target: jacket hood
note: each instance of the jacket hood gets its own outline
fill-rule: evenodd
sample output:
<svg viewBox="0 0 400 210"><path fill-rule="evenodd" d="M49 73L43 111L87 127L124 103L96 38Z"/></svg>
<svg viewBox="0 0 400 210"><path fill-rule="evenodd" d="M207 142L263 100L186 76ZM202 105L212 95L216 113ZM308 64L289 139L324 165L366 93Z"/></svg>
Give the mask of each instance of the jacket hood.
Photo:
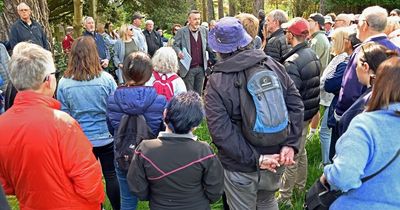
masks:
<svg viewBox="0 0 400 210"><path fill-rule="evenodd" d="M121 112L132 115L137 114L144 114L148 108L152 105L158 96L156 91L153 87L149 86L150 87L144 86L138 86L134 87L121 87L116 90L113 96L116 104L121 110Z"/></svg>
<svg viewBox="0 0 400 210"><path fill-rule="evenodd" d="M267 56L262 50L256 49L249 49L251 50L246 50L233 55L216 63L212 70L215 72L221 72L228 73L239 72L251 67L255 64L267 58Z"/></svg>

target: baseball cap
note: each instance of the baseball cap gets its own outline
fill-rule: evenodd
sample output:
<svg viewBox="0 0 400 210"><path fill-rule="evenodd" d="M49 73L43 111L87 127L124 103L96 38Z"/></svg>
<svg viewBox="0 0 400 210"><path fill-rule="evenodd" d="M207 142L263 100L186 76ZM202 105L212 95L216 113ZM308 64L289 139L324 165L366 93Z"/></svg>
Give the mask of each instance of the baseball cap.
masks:
<svg viewBox="0 0 400 210"><path fill-rule="evenodd" d="M286 29L291 33L294 35L300 36L303 35L308 35L309 31L309 23L303 18L298 17L294 18L288 22L281 25L282 28Z"/></svg>
<svg viewBox="0 0 400 210"><path fill-rule="evenodd" d="M334 24L334 21L333 21L331 16L327 15L325 17L324 15L325 23L324 21L325 25L327 23Z"/></svg>
<svg viewBox="0 0 400 210"><path fill-rule="evenodd" d="M132 17L132 20L139 19L141 19L145 17L145 16L138 12L135 12Z"/></svg>
<svg viewBox="0 0 400 210"><path fill-rule="evenodd" d="M323 18L322 14L316 13L314 13L310 15L309 18L310 19L311 19L319 24L320 28L323 29L325 21L324 16Z"/></svg>

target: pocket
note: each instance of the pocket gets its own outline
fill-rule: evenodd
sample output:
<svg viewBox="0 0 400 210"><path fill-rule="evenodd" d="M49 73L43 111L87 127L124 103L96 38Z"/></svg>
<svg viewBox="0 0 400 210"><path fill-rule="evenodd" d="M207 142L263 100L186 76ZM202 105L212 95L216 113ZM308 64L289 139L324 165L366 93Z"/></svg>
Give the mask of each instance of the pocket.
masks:
<svg viewBox="0 0 400 210"><path fill-rule="evenodd" d="M249 173L233 172L225 170L225 175L228 180L227 182L231 183L232 186L237 190L241 191L245 191L252 192L255 187L256 179L257 178L255 174L254 176L253 173Z"/></svg>
<svg viewBox="0 0 400 210"><path fill-rule="evenodd" d="M280 180L284 172L285 168L286 167L282 166L278 168L276 173L271 172L267 170L264 170L260 171L260 181L258 187L259 190L263 190L271 192L275 192L281 187L281 183Z"/></svg>

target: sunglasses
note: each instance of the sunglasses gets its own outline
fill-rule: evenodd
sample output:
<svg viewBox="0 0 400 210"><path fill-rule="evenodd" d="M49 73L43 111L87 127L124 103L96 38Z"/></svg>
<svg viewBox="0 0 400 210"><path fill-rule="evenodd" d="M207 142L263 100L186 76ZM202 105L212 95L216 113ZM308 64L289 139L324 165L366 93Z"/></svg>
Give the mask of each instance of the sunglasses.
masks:
<svg viewBox="0 0 400 210"><path fill-rule="evenodd" d="M53 75L59 74L58 73L57 69L55 72L50 73L44 78L43 82L44 82L48 81L50 76Z"/></svg>

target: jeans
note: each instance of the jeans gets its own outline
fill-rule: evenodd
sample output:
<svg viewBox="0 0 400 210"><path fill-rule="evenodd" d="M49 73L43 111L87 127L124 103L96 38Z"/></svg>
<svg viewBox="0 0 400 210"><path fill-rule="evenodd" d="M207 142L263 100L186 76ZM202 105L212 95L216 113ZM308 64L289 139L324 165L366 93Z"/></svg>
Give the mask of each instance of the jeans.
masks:
<svg viewBox="0 0 400 210"><path fill-rule="evenodd" d="M106 193L109 199L112 206L113 210L119 210L120 208L120 196L118 179L117 178L114 163L114 144L112 141L112 143L99 147L93 147L93 152L96 158L100 160L101 165L106 184Z"/></svg>
<svg viewBox="0 0 400 210"><path fill-rule="evenodd" d="M325 110L321 120L321 125L319 134L320 136L321 148L322 160L324 165L328 164L330 163L329 156L330 145L331 137L332 130L328 128L327 124L329 107L325 107Z"/></svg>
<svg viewBox="0 0 400 210"><path fill-rule="evenodd" d="M132 193L129 188L127 181L127 171L119 170L121 169L116 168L117 175L119 183L121 198L121 210L136 210L138 202L138 200L136 196L132 194Z"/></svg>
<svg viewBox="0 0 400 210"><path fill-rule="evenodd" d="M192 90L196 92L201 96L203 88L204 83L205 75L203 67L197 67L193 68L190 68L190 69L187 74L183 77L182 78L186 86L187 90L187 91Z"/></svg>

